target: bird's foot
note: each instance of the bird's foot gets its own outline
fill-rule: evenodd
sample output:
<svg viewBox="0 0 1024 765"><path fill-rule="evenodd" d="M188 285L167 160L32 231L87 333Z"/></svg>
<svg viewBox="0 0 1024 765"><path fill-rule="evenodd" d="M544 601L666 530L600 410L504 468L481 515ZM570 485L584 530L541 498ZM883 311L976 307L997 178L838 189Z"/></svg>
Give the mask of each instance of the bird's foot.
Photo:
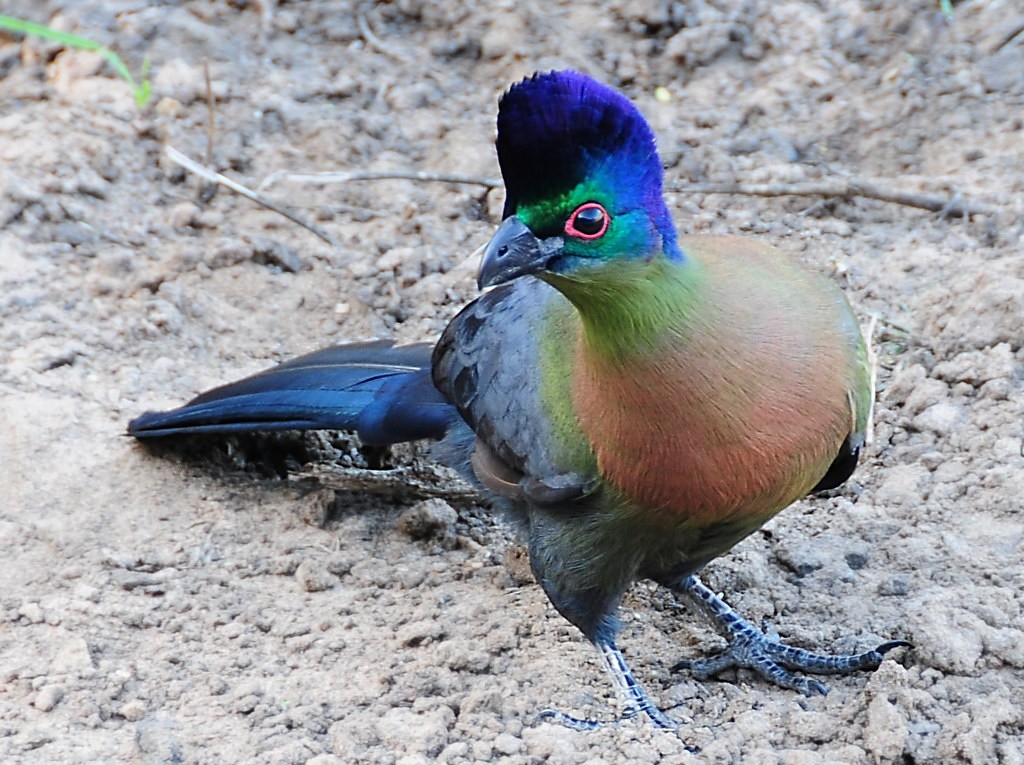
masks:
<svg viewBox="0 0 1024 765"><path fill-rule="evenodd" d="M798 691L806 696L825 695L829 692L827 685L817 680L794 675L789 669L821 674L842 674L856 671L877 669L887 652L897 647L910 646L907 641L889 641L870 651L854 655L823 655L785 645L758 632L753 635L744 635L733 640L723 653L706 659L682 660L672 667L674 671L689 669L697 679L705 680L729 668L748 668L780 686Z"/></svg>
<svg viewBox="0 0 1024 765"><path fill-rule="evenodd" d="M688 669L699 679L707 679L728 668L748 668L780 686L798 691L807 696L824 695L829 691L823 682L794 675L790 669L817 674L842 674L878 668L887 652L898 647L909 647L910 643L903 640L888 641L869 651L853 655L833 655L819 654L786 645L767 636L744 619L695 576L688 576L680 587L698 602L724 630L729 640L729 646L721 654L705 659L679 661L672 670Z"/></svg>
<svg viewBox="0 0 1024 765"><path fill-rule="evenodd" d="M615 725L641 715L647 718L655 727L672 730L678 727L679 723L670 718L662 712L635 679L623 655L613 642L603 642L596 645L604 667L611 677L615 688L622 704L623 711L619 718L611 720L590 720L579 718L557 710L547 709L540 713L541 720L555 722L576 730L591 731L607 725Z"/></svg>
<svg viewBox="0 0 1024 765"><path fill-rule="evenodd" d="M541 711L539 716L542 721L555 723L578 731L591 731L608 726L615 726L625 721L633 719L637 716L638 710L627 710L618 718L607 720L600 720L580 718L555 709L546 709Z"/></svg>

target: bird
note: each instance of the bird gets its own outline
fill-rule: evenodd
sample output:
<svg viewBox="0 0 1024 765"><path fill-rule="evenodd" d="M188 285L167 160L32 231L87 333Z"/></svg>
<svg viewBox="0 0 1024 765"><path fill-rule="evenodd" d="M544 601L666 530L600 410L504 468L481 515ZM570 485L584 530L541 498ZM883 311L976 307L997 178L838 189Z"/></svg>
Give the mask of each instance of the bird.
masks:
<svg viewBox="0 0 1024 765"><path fill-rule="evenodd" d="M577 70L538 72L512 85L498 101L496 151L506 193L501 222L483 251L477 279L481 293L452 319L435 344L395 345L385 340L341 344L298 357L251 377L208 391L176 410L145 413L128 423L128 434L142 440L179 434L321 429L354 431L364 443L386 445L429 438L435 458L464 472L515 519L525 538L532 573L553 607L593 644L619 698L619 716L598 721L547 708L540 717L581 729L641 716L662 729L678 726L640 685L617 643L620 599L635 581L647 579L691 600L715 623L729 644L721 654L676 664L704 680L728 668L748 668L782 687L813 695L827 693L824 683L803 675L875 670L889 651L910 643L894 639L857 655L818 654L769 637L743 618L699 578L699 571L799 498L841 485L855 469L865 438L873 392L866 346L854 314L838 286L765 242L736 236L679 235L663 193L663 169L651 127L627 96Z"/></svg>

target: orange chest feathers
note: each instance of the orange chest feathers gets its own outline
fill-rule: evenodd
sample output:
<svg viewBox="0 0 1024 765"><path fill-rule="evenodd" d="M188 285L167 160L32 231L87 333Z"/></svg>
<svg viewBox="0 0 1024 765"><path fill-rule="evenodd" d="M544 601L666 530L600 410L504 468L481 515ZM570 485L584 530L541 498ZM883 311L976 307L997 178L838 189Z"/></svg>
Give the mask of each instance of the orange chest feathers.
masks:
<svg viewBox="0 0 1024 765"><path fill-rule="evenodd" d="M578 347L572 386L573 403L581 429L591 444L602 477L627 499L666 524L703 523L745 519L764 520L807 493L824 474L851 427L850 403L839 359L803 357L801 353L787 355L768 350L729 354L718 348L692 348L686 353L665 356L656 362L614 363L597 360Z"/></svg>

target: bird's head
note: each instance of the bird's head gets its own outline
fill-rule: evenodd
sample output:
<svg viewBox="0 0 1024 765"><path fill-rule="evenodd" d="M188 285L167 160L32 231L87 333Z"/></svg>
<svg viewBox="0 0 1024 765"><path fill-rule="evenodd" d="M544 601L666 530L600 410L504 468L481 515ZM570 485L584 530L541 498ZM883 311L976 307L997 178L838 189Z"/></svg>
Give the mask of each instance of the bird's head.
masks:
<svg viewBox="0 0 1024 765"><path fill-rule="evenodd" d="M539 73L512 86L499 102L497 152L506 190L504 221L485 250L477 281L483 289L531 273L554 281L581 278L613 261L649 261L656 258L680 259L676 233L662 195L662 170L652 131L638 109L621 94L577 71Z"/></svg>

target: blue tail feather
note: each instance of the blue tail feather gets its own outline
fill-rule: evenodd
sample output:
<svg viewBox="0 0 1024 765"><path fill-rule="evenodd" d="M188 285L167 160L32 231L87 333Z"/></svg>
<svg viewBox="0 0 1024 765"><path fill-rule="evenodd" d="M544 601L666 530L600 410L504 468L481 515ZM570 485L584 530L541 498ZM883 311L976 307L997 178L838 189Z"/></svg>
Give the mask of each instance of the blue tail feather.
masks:
<svg viewBox="0 0 1024 765"><path fill-rule="evenodd" d="M394 346L384 341L330 347L286 362L245 379L205 392L180 408L164 412L148 412L129 422L128 434L138 438L152 438L180 434L211 433L241 433L259 431L330 429L355 431L365 443L382 445L426 438L441 439L458 416L456 409L433 385L430 369L430 345Z"/></svg>

